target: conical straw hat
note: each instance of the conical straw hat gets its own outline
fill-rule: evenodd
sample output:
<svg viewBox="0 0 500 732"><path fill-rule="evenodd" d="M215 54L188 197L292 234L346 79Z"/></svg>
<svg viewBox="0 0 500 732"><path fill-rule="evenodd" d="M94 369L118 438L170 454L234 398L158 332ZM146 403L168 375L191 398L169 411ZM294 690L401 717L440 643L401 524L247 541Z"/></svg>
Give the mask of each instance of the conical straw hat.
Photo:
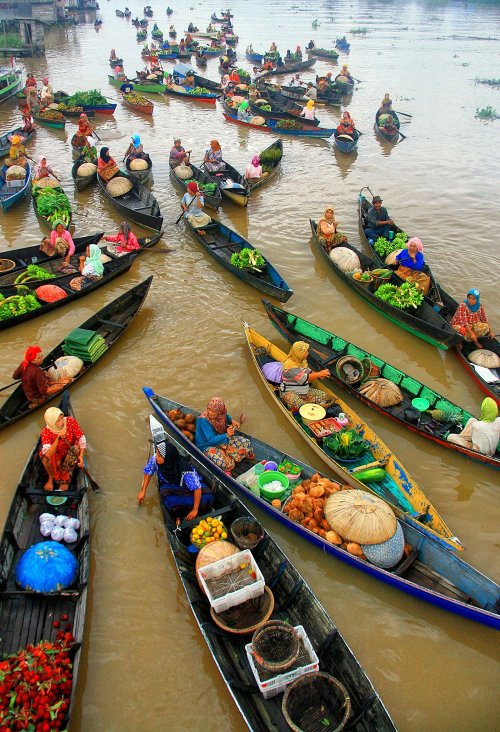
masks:
<svg viewBox="0 0 500 732"><path fill-rule="evenodd" d="M397 523L393 510L382 499L360 490L340 491L329 496L325 506L325 516L329 525L346 540L368 545L381 543L392 537L396 533Z"/></svg>

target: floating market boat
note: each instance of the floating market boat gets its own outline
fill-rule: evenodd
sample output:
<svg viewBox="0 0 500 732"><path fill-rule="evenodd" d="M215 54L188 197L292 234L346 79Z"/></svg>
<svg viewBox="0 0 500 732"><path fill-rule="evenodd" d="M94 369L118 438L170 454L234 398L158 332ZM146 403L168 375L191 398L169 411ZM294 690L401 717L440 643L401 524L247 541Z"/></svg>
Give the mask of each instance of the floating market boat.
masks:
<svg viewBox="0 0 500 732"><path fill-rule="evenodd" d="M0 157L3 157L9 155L9 152L12 145L9 138L16 135L20 136L24 138L24 145L31 139L33 138L36 132L36 128L27 134L23 131L23 127L20 126L0 136Z"/></svg>
<svg viewBox="0 0 500 732"><path fill-rule="evenodd" d="M39 264L56 261L60 263L62 258L58 255L52 257L42 252L39 245L36 245L10 250L0 253L0 256L7 253L10 260L15 266L8 270L8 274L12 276L32 263ZM75 237L73 241L75 245L75 254L84 253L87 246L98 243L102 237L104 233L96 233L96 234L80 237ZM0 271L0 283L3 282L4 271Z"/></svg>
<svg viewBox="0 0 500 732"><path fill-rule="evenodd" d="M339 53L334 50L330 50L322 48L314 48L312 49L308 49L308 53L313 56L320 58L330 59L336 61L339 57Z"/></svg>
<svg viewBox="0 0 500 732"><path fill-rule="evenodd" d="M124 105L129 109L145 114L152 115L154 110L154 104L134 91L130 93L122 94L122 100Z"/></svg>
<svg viewBox="0 0 500 732"><path fill-rule="evenodd" d="M416 433L450 450L461 454L468 458L500 470L500 450L492 456L484 455L475 450L446 441L448 432L460 430L473 415L466 410L395 366L339 336L282 309L264 299L263 304L272 323L288 342L292 343L298 340L306 341L310 346L309 359L318 369L329 368L332 380L339 386L376 411ZM403 399L397 404L386 406L374 400L365 386L366 382L378 378L386 379L396 385ZM359 377L348 383L342 371L342 363L348 363L359 369ZM419 411L412 404L416 399L425 408Z"/></svg>
<svg viewBox="0 0 500 732"><path fill-rule="evenodd" d="M32 189L34 209L38 219L52 230L53 221L58 219L62 221L65 227L68 228L71 222L72 216L71 204L65 192L61 186L52 189L46 188L40 188L33 183ZM59 200L54 200L52 208L48 209L42 202L47 194L44 192L49 190L53 191L60 196ZM43 213L48 210L50 213Z"/></svg>
<svg viewBox="0 0 500 732"><path fill-rule="evenodd" d="M38 697L39 703L32 715L39 713L38 709L51 714L52 727L57 720L57 728L67 728L73 704L62 708L60 703L66 698L73 703L77 693L81 651L84 635L90 564L90 549L89 544L90 528L88 492L89 481L83 471L76 469L68 491L62 497L60 492L46 492L43 487L47 477L39 457L41 446L39 438L25 466L13 498L0 542L0 653L3 659L42 642L55 645L45 652L50 657L58 647L58 640L67 632L71 634L63 643L64 655L72 665L71 693L61 695L53 708L46 706L44 692ZM21 588L16 579L16 570L19 560L29 548L51 539L40 534L40 516L47 511L54 515L68 516L79 520L78 541L64 545L78 562L76 578L69 586L46 593ZM58 407L67 415L74 416L67 392ZM34 680L24 682L31 695L43 683L50 686L50 681L41 682ZM16 694L12 694L12 719L19 716L20 704L15 705ZM47 505L48 500L54 500L54 505ZM42 715L40 726L45 723ZM40 660L44 658L43 651Z"/></svg>
<svg viewBox="0 0 500 732"><path fill-rule="evenodd" d="M360 281L353 278L352 273L342 271L329 255L325 245L321 244L317 236L317 222L310 220L315 247L322 253L326 260L336 273L352 289L380 313L397 325L425 341L445 350L460 343L463 339L434 308L431 301L425 298L417 308L412 307L411 311L397 307L376 296L376 292L367 287ZM363 272L369 272L378 268L380 264L350 244L345 243L340 246L349 249L357 255ZM399 286L402 280L396 275L391 272L389 283Z"/></svg>
<svg viewBox="0 0 500 732"><path fill-rule="evenodd" d="M282 302L286 302L291 296L293 292L281 276L259 249L262 260L260 264L250 259L243 267L239 267L232 263L233 255L237 255L244 250L256 251L256 247L249 242L237 232L220 222L212 222L201 229L193 227L188 220L184 219L189 231L216 260L220 264L238 278L259 290L268 294Z"/></svg>
<svg viewBox="0 0 500 732"><path fill-rule="evenodd" d="M220 96L222 93L222 86L220 82L217 82L202 76L198 75L194 69L190 65L179 62L173 67L172 73L180 77L184 77L188 74L193 74L197 86L203 87L211 92L216 93Z"/></svg>
<svg viewBox="0 0 500 732"><path fill-rule="evenodd" d="M112 115L116 109L117 105L116 103L109 103L86 104L77 105L82 107L83 112L89 115L89 112ZM59 91L54 93L54 102L66 104L71 95L63 91Z"/></svg>
<svg viewBox="0 0 500 732"><path fill-rule="evenodd" d="M190 162L190 168L194 171L191 179L197 182L206 204L217 210L222 204L222 195L218 184L213 182L211 178L199 168ZM175 172L175 168L170 163L170 177L173 183L185 193L187 189L188 180L183 179L178 177ZM208 184L209 188L205 188Z"/></svg>
<svg viewBox="0 0 500 732"><path fill-rule="evenodd" d="M216 172L211 172L206 169L204 165L202 166L205 173L212 182L217 184L221 191L221 193L234 203L241 206L247 206L250 194L250 188L248 182L243 175L225 161L223 161L225 166L223 170Z"/></svg>
<svg viewBox="0 0 500 732"><path fill-rule="evenodd" d="M225 102L223 115L226 120L232 123L244 126L248 128L292 136L303 137L328 138L333 135L335 128L330 129L311 126L299 121L285 119L281 120L268 119L266 124L262 125L254 124L238 119L234 111ZM281 126L290 123L290 127Z"/></svg>
<svg viewBox="0 0 500 732"><path fill-rule="evenodd" d="M355 151L357 147L357 145L360 135L359 131L355 129L353 135L346 134L342 134L335 130L334 135L334 141L335 145L341 152L345 153L349 153Z"/></svg>
<svg viewBox="0 0 500 732"><path fill-rule="evenodd" d="M66 122L63 115L56 110L49 109L36 112L33 112L33 118L38 124L55 129L64 129Z"/></svg>
<svg viewBox="0 0 500 732"><path fill-rule="evenodd" d="M283 68L276 68L268 71L264 71L260 74L260 78L263 78L271 76L298 73L312 67L316 63L316 59L313 58L308 60L290 64L287 65Z"/></svg>
<svg viewBox="0 0 500 732"><path fill-rule="evenodd" d="M300 117L303 107L298 112L295 107L300 107L290 100L286 100L292 105L281 105L277 100L270 100L262 99L263 103L253 102L249 102L250 109L255 115L260 116L268 120L275 120L280 121L286 119L302 122L305 120ZM307 125L313 127L319 127L319 119L313 119L313 120L307 119ZM236 110L228 105L227 109L232 111L233 115ZM265 108L270 106L270 110Z"/></svg>
<svg viewBox="0 0 500 732"><path fill-rule="evenodd" d="M149 166L145 169L139 170L135 170L131 169L130 165L133 159L134 158L126 157L125 164L126 170L130 177L142 183L146 182L151 176L152 172L152 162L148 155L147 162Z"/></svg>
<svg viewBox="0 0 500 732"><path fill-rule="evenodd" d="M258 179L249 179L248 182L251 192L256 189L267 183L271 180L276 177L280 169L283 153L283 145L281 140L277 140L263 150L259 155L263 169L263 173L267 172L268 176L263 176Z"/></svg>
<svg viewBox="0 0 500 732"><path fill-rule="evenodd" d="M309 528L294 520L284 510L290 491L302 481L310 479L318 471L295 457L268 444L251 435L239 432L251 440L255 456L254 461L246 459L236 465L230 475L212 462L174 423L168 416L170 411L179 409L197 418L201 415L196 410L156 393L148 387L143 387L144 393L156 415L161 421L168 433L190 458L193 464L205 466L219 481L257 506L285 526L323 551L357 569L395 588L427 602L466 618L498 629L500 625L500 592L498 584L483 575L461 558L444 547L427 531L425 526L411 525L400 517L399 523L404 533L405 542L411 546L411 553L392 568L385 569L350 553L340 545L333 544ZM276 506L262 495L258 495L249 488L243 474L257 464L271 461L282 466L291 465L300 471L298 475L290 475L290 488L280 501L280 507Z"/></svg>
<svg viewBox="0 0 500 732"><path fill-rule="evenodd" d="M192 89L179 83L175 83L171 73L165 72L165 78L167 82L165 86L165 94L203 102L215 105L217 98L219 94L208 91L196 91L203 88L201 87L196 87ZM169 87L169 81L171 85Z"/></svg>
<svg viewBox="0 0 500 732"><path fill-rule="evenodd" d="M127 218L149 229L160 231L162 227L163 221L158 203L152 192L141 183L131 177L129 173L120 170L113 178L114 179L118 177L125 178L131 181L133 186L128 192L118 197L114 197L109 194L106 187L108 182L102 180L98 174L98 181L101 191L105 198Z"/></svg>
<svg viewBox="0 0 500 732"><path fill-rule="evenodd" d="M75 334L75 338L81 336L85 339L85 343L89 342L90 331L102 339L98 352L94 355L90 354L87 359L82 359L84 363L82 370L69 383L62 387L61 391L51 395L35 405L31 404L26 397L21 385L19 385L0 408L0 430L8 426L46 404L81 378L89 371L116 342L126 330L139 311L148 293L153 278L152 276L128 290L82 323L77 329L86 332ZM65 356L65 338L45 356L40 368L47 369L59 358Z"/></svg>
<svg viewBox="0 0 500 732"><path fill-rule="evenodd" d="M248 50L247 50L245 55L246 55L247 60L253 64L259 65L259 66L263 63L264 59L264 55L262 54L252 52L248 52Z"/></svg>
<svg viewBox="0 0 500 732"><path fill-rule="evenodd" d="M279 384L272 384L265 377L262 371L263 364L271 361L284 362L286 354L264 337L246 326L245 333L254 364L268 392L280 410L308 444L336 474L353 487L370 491L390 504L398 517L403 519L413 526L422 527L444 546L451 550L464 549L458 538L454 536L428 498L393 453L361 418L336 394L317 379L314 383L316 388L320 389L337 405L348 420L349 427L365 441L365 451L355 458L347 462L337 459L335 454L303 423L298 413L293 415L279 398ZM371 472L372 468L377 469L376 474ZM377 472L380 467L383 473Z"/></svg>
<svg viewBox="0 0 500 732"><path fill-rule="evenodd" d="M342 95L348 95L352 93L354 89L354 80L350 82L348 81L340 81L341 76L340 74L335 77L334 82L335 85L338 89Z"/></svg>
<svg viewBox="0 0 500 732"><path fill-rule="evenodd" d="M322 671L330 674L343 685L344 705L338 713L339 719L351 718L350 728L355 732L394 732L396 728L375 689L334 623L305 581L268 534L251 552L268 588L260 597L245 604L245 611L237 612L241 605L218 614L212 609L206 596L197 581L196 555L189 551L191 529L203 518L220 516L225 526L234 526L237 519L247 517L259 527L257 520L230 490L205 466L195 462L195 466L215 494L213 511L190 521L183 521L176 527L176 517L162 504L162 512L169 545L191 609L216 665L248 728L255 731L274 730L278 732L286 732L289 728L282 710L282 696L278 693L273 695L269 687L260 693L244 647L250 642L254 624L257 629L268 617L301 627L321 665ZM166 440L184 452L183 447L171 436L165 433L157 419L150 417L150 426L154 444ZM322 708L323 719L333 725L337 715ZM261 688L273 686L273 678Z"/></svg>
<svg viewBox="0 0 500 732"><path fill-rule="evenodd" d="M12 180L8 181L4 178L9 168L5 165L0 168L0 204L4 213L6 213L14 206L26 197L31 188L31 169L29 163L26 163L25 168L26 173L24 181L20 180Z"/></svg>
<svg viewBox="0 0 500 732"><path fill-rule="evenodd" d="M22 86L23 82L24 71L22 67L17 65L12 66L0 67L0 103L11 97L19 91Z"/></svg>
<svg viewBox="0 0 500 732"><path fill-rule="evenodd" d="M80 156L73 164L71 173L77 191L81 191L97 181L97 161L87 161L84 156ZM78 176L77 173L79 167L88 162L92 162L96 167L95 171L85 176Z"/></svg>
<svg viewBox="0 0 500 732"><path fill-rule="evenodd" d="M127 79L133 86L135 91L142 94L144 93L157 94L165 92L165 85L162 79L160 82L146 81L148 80L143 81L136 78L131 80ZM121 87L124 82L116 79L112 75L108 75L108 79L110 84L117 88Z"/></svg>
<svg viewBox="0 0 500 732"><path fill-rule="evenodd" d="M400 122L398 117L396 113L391 110L390 113L394 121L395 126L398 130L396 132L392 133L387 132L383 126L384 125L379 125L379 119L382 113L378 110L376 114L375 120L374 127L375 132L384 140L388 142L396 142L400 135L399 129L400 127Z"/></svg>

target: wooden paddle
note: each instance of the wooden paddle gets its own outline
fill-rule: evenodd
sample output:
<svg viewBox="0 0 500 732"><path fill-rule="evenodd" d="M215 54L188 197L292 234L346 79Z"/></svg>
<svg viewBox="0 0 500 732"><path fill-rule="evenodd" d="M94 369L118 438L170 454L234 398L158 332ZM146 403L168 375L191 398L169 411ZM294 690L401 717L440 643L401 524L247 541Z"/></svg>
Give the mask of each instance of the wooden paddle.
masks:
<svg viewBox="0 0 500 732"><path fill-rule="evenodd" d="M407 117L412 118L412 116L413 115L409 114L394 110L395 111L397 115L399 115Z"/></svg>
<svg viewBox="0 0 500 732"><path fill-rule="evenodd" d="M94 480L88 471L86 467L81 467L83 468L80 468L84 473L88 480L93 491L98 492L102 491L101 490L100 485Z"/></svg>
<svg viewBox="0 0 500 732"><path fill-rule="evenodd" d="M401 140L398 141L400 142L405 139L407 139L405 135L399 131L400 137L401 135Z"/></svg>

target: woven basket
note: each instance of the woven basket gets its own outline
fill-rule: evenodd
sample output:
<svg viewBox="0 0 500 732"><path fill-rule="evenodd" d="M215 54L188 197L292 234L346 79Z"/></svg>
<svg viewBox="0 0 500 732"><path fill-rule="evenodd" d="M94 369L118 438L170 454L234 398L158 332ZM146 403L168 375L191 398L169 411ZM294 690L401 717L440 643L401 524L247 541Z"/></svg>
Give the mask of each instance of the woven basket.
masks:
<svg viewBox="0 0 500 732"><path fill-rule="evenodd" d="M254 549L264 537L265 533L260 523L250 516L245 516L237 519L231 524L230 531L237 545L242 549Z"/></svg>
<svg viewBox="0 0 500 732"><path fill-rule="evenodd" d="M124 195L130 191L133 187L133 183L127 178L119 176L110 180L106 185L106 189L110 196L115 198Z"/></svg>
<svg viewBox="0 0 500 732"><path fill-rule="evenodd" d="M197 555L195 566L196 574L200 588L201 588L204 593L204 589L198 577L198 570L207 565L234 554L238 552L238 547L230 542L223 540L218 540L210 543L201 548Z"/></svg>
<svg viewBox="0 0 500 732"><path fill-rule="evenodd" d="M77 170L77 177L87 177L94 174L97 170L97 166L94 164L89 162L85 162L80 165Z"/></svg>
<svg viewBox="0 0 500 732"><path fill-rule="evenodd" d="M60 187L61 185L59 181L52 177L49 176L36 181L36 186L39 188L49 188L56 189Z"/></svg>
<svg viewBox="0 0 500 732"><path fill-rule="evenodd" d="M300 641L297 632L293 626L278 620L273 620L266 623L254 633L252 640L252 652L256 665L277 674L287 670L296 660L300 651Z"/></svg>
<svg viewBox="0 0 500 732"><path fill-rule="evenodd" d="M345 727L351 712L351 706L349 694L345 688L338 680L326 673L314 672L301 677L291 684L285 692L282 702L282 712L290 728L296 732L321 732L327 728L330 732L339 732Z"/></svg>
<svg viewBox="0 0 500 732"><path fill-rule="evenodd" d="M128 166L130 170L135 171L142 171L148 169L148 163L146 160L139 158L135 159L132 159L130 162L129 166Z"/></svg>
<svg viewBox="0 0 500 732"><path fill-rule="evenodd" d="M269 587L265 586L264 593L255 598L248 600L225 611L218 613L211 607L211 616L216 625L227 632L240 635L253 633L264 625L269 619L274 609L274 596Z"/></svg>
<svg viewBox="0 0 500 732"><path fill-rule="evenodd" d="M346 355L338 359L335 368L336 375L343 383L351 385L359 383L364 376L365 370L361 361L354 356ZM358 375L356 378L356 371Z"/></svg>
<svg viewBox="0 0 500 732"><path fill-rule="evenodd" d="M13 260L3 258L1 259L0 260L0 272L2 273L6 273L10 271L15 268L16 264Z"/></svg>

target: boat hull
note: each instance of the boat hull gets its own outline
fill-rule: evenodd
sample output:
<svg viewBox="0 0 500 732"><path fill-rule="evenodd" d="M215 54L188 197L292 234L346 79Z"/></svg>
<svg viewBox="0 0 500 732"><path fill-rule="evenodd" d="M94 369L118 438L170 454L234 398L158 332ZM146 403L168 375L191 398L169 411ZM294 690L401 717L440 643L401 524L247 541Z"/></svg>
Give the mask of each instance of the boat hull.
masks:
<svg viewBox="0 0 500 732"><path fill-rule="evenodd" d="M288 136L322 138L330 138L334 132L334 128L330 129L326 129L317 127L313 127L306 129L284 129L269 125L257 125L237 119L237 117L231 115L226 112L223 112L224 118L229 122L249 128L267 132L272 132L275 134L282 134Z"/></svg>
<svg viewBox="0 0 500 732"><path fill-rule="evenodd" d="M3 177L0 181L0 204L4 213L7 213L9 210L26 197L31 189L31 169L28 162L26 165L26 176L23 185L17 188L10 189ZM6 170L4 165L2 172Z"/></svg>
<svg viewBox="0 0 500 732"><path fill-rule="evenodd" d="M127 173L120 171L118 175L121 177L126 177L132 180L133 188L126 194L117 198L110 196L106 189L106 183L98 176L98 183L104 197L118 210L127 218L147 228L157 231L161 230L163 222L158 203L152 193L136 180L135 180ZM147 214L144 209L148 210Z"/></svg>

